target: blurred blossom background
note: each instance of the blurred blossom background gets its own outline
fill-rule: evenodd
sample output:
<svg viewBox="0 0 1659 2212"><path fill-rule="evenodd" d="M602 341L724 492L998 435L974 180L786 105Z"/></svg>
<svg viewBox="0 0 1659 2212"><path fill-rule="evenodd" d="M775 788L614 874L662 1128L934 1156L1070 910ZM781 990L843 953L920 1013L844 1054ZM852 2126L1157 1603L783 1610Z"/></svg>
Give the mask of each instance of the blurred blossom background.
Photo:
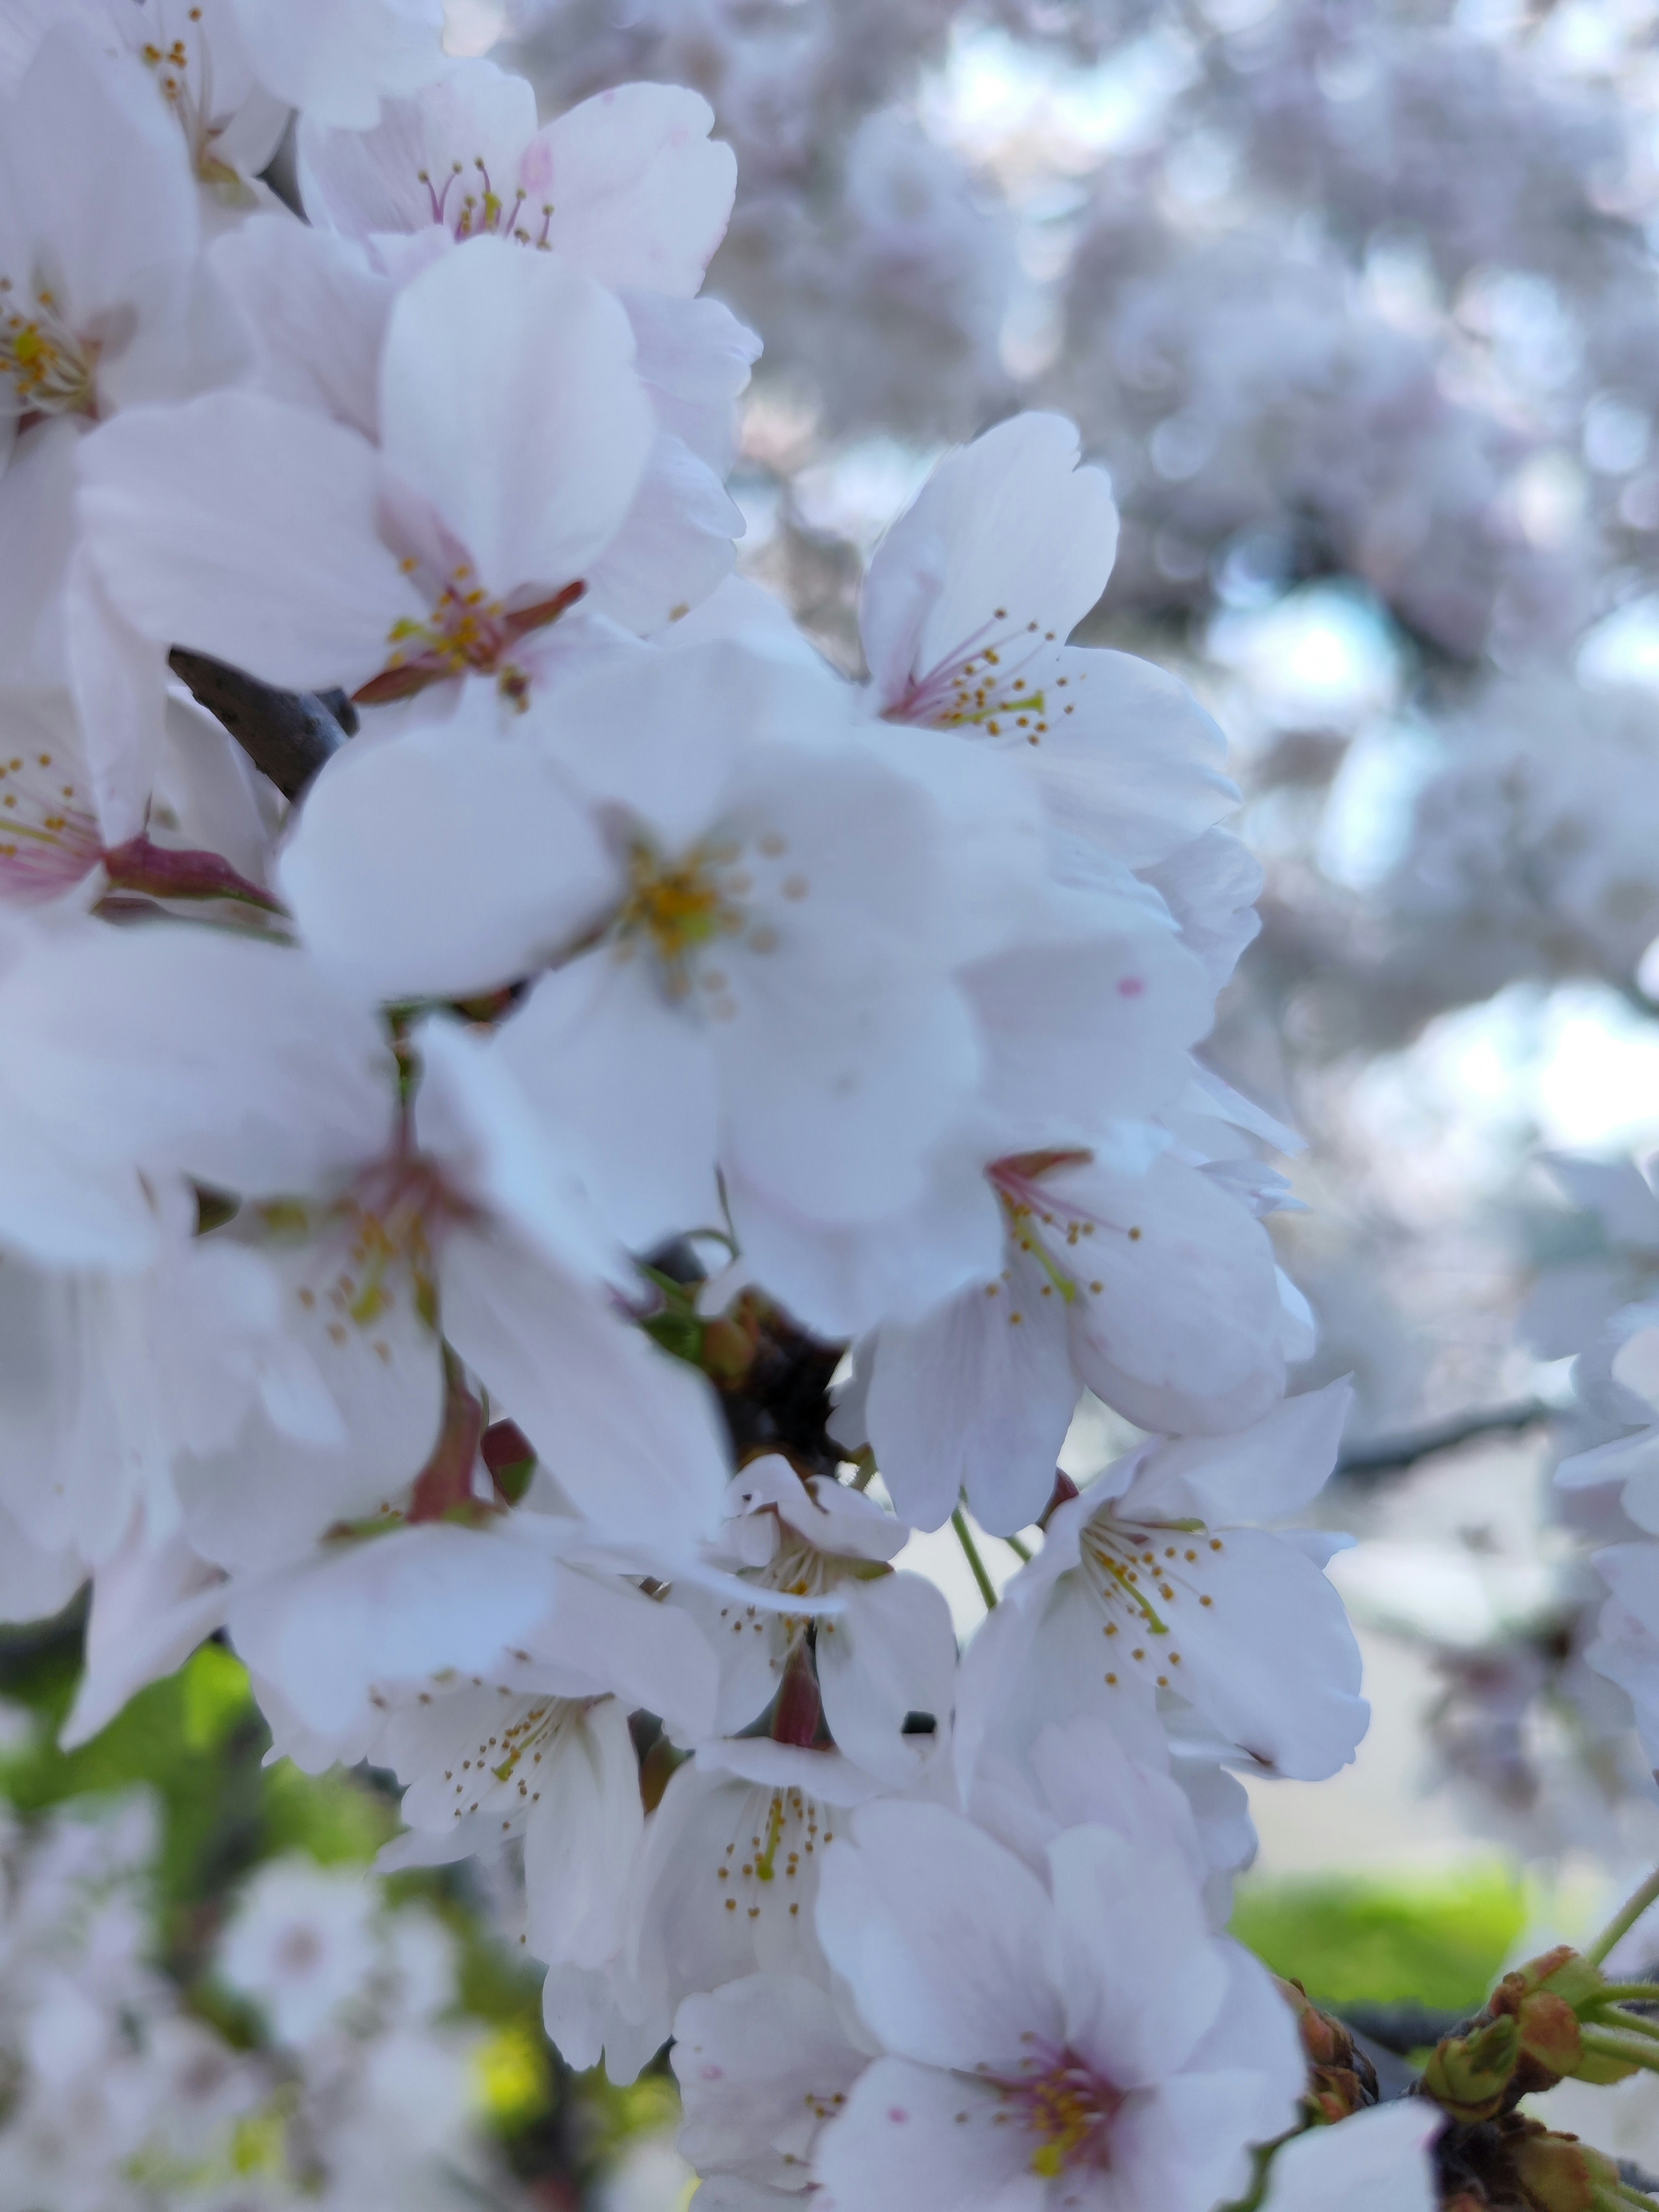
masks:
<svg viewBox="0 0 1659 2212"><path fill-rule="evenodd" d="M1300 1210L1273 1217L1283 1261L1317 1316L1320 1345L1297 1387L1353 1374L1358 1412L1323 1517L1358 1540L1333 1567L1364 1641L1375 1721L1354 1766L1331 1784L1254 1787L1262 1848L1234 1924L1277 1967L1347 2007L1464 2008L1507 1957L1583 1931L1659 1853L1659 1803L1621 1693L1583 1663L1601 1593L1585 1557L1601 1505L1552 1489L1555 1464L1634 1421L1577 1362L1614 1310L1659 1293L1659 1203L1643 1173L1659 1128L1659 5L1620 0L451 0L450 44L530 74L549 112L634 77L699 87L739 158L738 212L707 287L763 336L733 489L748 523L739 559L854 673L860 566L943 451L1021 406L1063 409L1110 476L1122 520L1115 574L1079 637L1142 653L1190 681L1229 732L1262 923L1224 997L1211 1064L1305 1145L1285 1164ZM566 2081L539 2035L537 1984L483 1929L515 1908L459 1869L372 1882L362 1872L393 1823L373 1776L344 1784L261 1766L258 1722L230 1655L211 1645L77 1754L48 1748L70 1688L61 1638L16 1633L2 1647L0 2067L17 2171L0 2160L0 2212L25 2212L29 2126L64 2128L52 2070L107 2040L99 2108L71 2124L121 2145L133 2204L533 2205L667 2212L691 2186L672 2152L672 2087ZM1621 2151L1659 2166L1659 2082L1611 2091ZM1067 1466L1087 1474L1133 1435L1097 1408L1073 1429ZM317 2153L309 2176L272 2169L270 2116L301 2110ZM915 1541L972 1627L980 1602L945 1532ZM160 1979L132 1916L161 1929ZM12 1997L54 1976L55 2010Z"/></svg>

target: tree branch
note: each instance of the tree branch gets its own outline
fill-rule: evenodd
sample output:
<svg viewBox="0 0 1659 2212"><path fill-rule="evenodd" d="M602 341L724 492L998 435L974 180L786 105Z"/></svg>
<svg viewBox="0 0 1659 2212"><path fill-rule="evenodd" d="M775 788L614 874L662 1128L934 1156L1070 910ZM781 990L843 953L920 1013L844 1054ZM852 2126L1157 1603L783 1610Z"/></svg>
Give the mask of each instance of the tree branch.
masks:
<svg viewBox="0 0 1659 2212"><path fill-rule="evenodd" d="M199 702L221 721L256 766L289 800L297 799L330 757L357 728L356 713L343 693L313 694L283 691L265 684L228 665L180 647L169 653L169 665Z"/></svg>
<svg viewBox="0 0 1659 2212"><path fill-rule="evenodd" d="M1337 1462L1336 1474L1352 1480L1370 1480L1408 1469L1425 1459L1487 1436L1520 1432L1553 1419L1558 1410L1540 1400L1533 1399L1483 1412L1460 1414L1417 1430L1358 1444L1344 1451Z"/></svg>

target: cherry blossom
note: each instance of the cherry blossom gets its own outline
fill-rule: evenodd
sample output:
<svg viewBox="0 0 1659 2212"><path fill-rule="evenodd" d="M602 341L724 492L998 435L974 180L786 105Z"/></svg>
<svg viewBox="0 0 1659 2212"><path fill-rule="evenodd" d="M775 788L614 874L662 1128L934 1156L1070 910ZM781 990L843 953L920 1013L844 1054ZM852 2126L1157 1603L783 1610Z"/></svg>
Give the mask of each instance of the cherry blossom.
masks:
<svg viewBox="0 0 1659 2212"><path fill-rule="evenodd" d="M1048 1845L1048 1880L942 1808L884 1802L862 1808L824 1864L817 1915L825 1948L884 2054L862 2074L817 2144L813 2171L826 2204L963 2207L1013 2202L1113 2208L1153 2203L1182 2212L1201 2212L1243 2188L1250 2170L1247 2147L1284 2131L1300 2087L1301 2065L1288 2015L1263 1972L1245 1953L1210 1935L1186 1869L1103 1826L1073 1827Z"/></svg>

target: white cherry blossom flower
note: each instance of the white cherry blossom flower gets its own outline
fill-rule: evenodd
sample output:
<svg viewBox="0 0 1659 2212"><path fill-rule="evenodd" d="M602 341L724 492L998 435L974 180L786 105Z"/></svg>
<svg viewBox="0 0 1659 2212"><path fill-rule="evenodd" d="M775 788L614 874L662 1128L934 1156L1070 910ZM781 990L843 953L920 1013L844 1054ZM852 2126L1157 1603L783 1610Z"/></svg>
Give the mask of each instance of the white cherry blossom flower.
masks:
<svg viewBox="0 0 1659 2212"><path fill-rule="evenodd" d="M211 345L198 293L200 227L196 191L175 131L153 94L121 58L106 52L87 24L70 22L48 34L0 114L0 458L30 425L61 415L90 425L122 406L181 397L214 380L228 363ZM73 189L64 188L65 164L76 177Z"/></svg>
<svg viewBox="0 0 1659 2212"><path fill-rule="evenodd" d="M1225 739L1181 684L1153 665L1125 653L1068 647L1066 639L1104 591L1116 546L1117 516L1105 475L1079 464L1079 434L1062 416L1032 412L1012 418L941 462L916 500L889 532L870 562L860 617L876 709L891 720L945 728L1028 757L1059 836L1097 846L1137 868L1163 860L1237 804L1237 792L1222 772Z"/></svg>
<svg viewBox="0 0 1659 2212"><path fill-rule="evenodd" d="M615 908L595 945L541 979L495 1047L533 1097L580 1146L586 1174L621 1237L635 1246L719 1218L714 1170L724 1170L740 1241L750 1193L810 1221L872 1220L921 1192L927 1150L946 1133L978 1072L969 1011L953 978L952 916L938 895L949 862L944 820L914 782L890 770L865 744L834 681L726 642L623 657L556 693L546 708L545 741L605 827L615 874Z"/></svg>
<svg viewBox="0 0 1659 2212"><path fill-rule="evenodd" d="M1320 1570L1340 1540L1238 1525L1241 1515L1272 1519L1310 1499L1330 1474L1350 1401L1346 1382L1285 1401L1253 1426L1229 1437L1153 1440L1129 1455L1049 1516L1042 1551L1019 1573L969 1649L958 1755L968 1772L1000 1709L1027 1741L1043 1718L1095 1711L1120 1729L1132 1749L1156 1729L1161 1705L1186 1703L1258 1770L1308 1780L1325 1778L1351 1759L1370 1715L1359 1691L1359 1656L1340 1597Z"/></svg>
<svg viewBox="0 0 1659 2212"><path fill-rule="evenodd" d="M823 2124L845 2106L847 2094L872 2055L855 2043L831 1998L812 1981L796 1976L763 1974L747 1977L685 2000L676 2014L672 2057L684 2117L678 2147L697 2170L711 2204L731 2212L757 2212L771 2203L787 2204L811 2187L811 2152Z"/></svg>
<svg viewBox="0 0 1659 2212"><path fill-rule="evenodd" d="M699 94L674 86L641 83L608 89L539 128L532 87L485 59L450 62L443 75L409 100L391 102L374 131L341 131L311 112L301 125L299 148L302 190L312 220L353 237L413 231L440 223L462 240L490 234L546 249L614 290L694 295L730 216L736 166L730 148L708 138L714 114Z"/></svg>
<svg viewBox="0 0 1659 2212"><path fill-rule="evenodd" d="M377 703L472 674L489 675L514 702L527 696L539 633L582 593L586 573L617 532L635 495L651 437L650 408L634 372L627 319L611 295L552 258L522 254L499 240L442 257L401 291L392 308L379 372L380 446L323 416L249 391L210 394L182 408L111 422L83 453L82 514L110 596L144 635L210 653L271 682L306 689L339 685Z"/></svg>
<svg viewBox="0 0 1659 2212"><path fill-rule="evenodd" d="M1070 1828L1048 1845L1047 1883L993 1839L941 1808L890 1802L861 1807L823 1866L817 1917L826 1953L885 2054L866 2069L818 2141L813 2170L824 2211L964 2212L1017 2203L1123 2212L1144 2205L1199 2212L1243 2190L1250 2172L1249 2146L1283 2133L1293 2117L1304 2069L1290 2014L1258 1962L1210 1930L1187 1868L1102 1826Z"/></svg>
<svg viewBox="0 0 1659 2212"><path fill-rule="evenodd" d="M1084 1386L1142 1425L1203 1431L1234 1428L1261 1415L1284 1387L1280 1300L1272 1248L1258 1221L1222 1185L1169 1152L1144 1166L1060 1148L998 1160L986 1178L1005 1218L1004 1265L921 1321L884 1327L872 1345L864 1419L868 1437L901 1511L918 1527L939 1526L966 1488L979 1519L995 1533L1012 1533L1036 1520L1052 1492L1056 1457Z"/></svg>
<svg viewBox="0 0 1659 2212"><path fill-rule="evenodd" d="M217 1973L230 1989L252 2000L266 2014L278 2039L296 2046L309 2040L339 2008L362 1995L380 1959L374 1923L377 1901L374 1892L356 1871L326 1870L301 1859L271 1861L252 1877L226 1931L218 1957Z"/></svg>

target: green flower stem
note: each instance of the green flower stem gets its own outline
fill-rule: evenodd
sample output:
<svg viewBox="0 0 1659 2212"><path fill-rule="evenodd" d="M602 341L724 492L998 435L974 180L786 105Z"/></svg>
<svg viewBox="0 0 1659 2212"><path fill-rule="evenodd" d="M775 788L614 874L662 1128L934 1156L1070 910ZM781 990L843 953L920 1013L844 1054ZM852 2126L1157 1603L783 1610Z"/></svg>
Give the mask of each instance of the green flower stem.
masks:
<svg viewBox="0 0 1659 2212"><path fill-rule="evenodd" d="M1655 1870L1582 1954L1591 1965L1600 1964L1659 1896L1659 1869Z"/></svg>
<svg viewBox="0 0 1659 2212"><path fill-rule="evenodd" d="M1587 2026L1582 2032L1584 2050L1659 2074L1659 2044L1639 2037L1616 2033L1597 2026Z"/></svg>
<svg viewBox="0 0 1659 2212"><path fill-rule="evenodd" d="M1659 2002L1659 1983L1610 1983L1604 1984L1595 1994L1595 2002L1599 2003L1610 2001Z"/></svg>
<svg viewBox="0 0 1659 2212"><path fill-rule="evenodd" d="M1659 2200L1637 2189L1632 2185L1621 2180L1616 2185L1616 2200L1620 2205L1641 2209L1641 2212L1659 2212Z"/></svg>
<svg viewBox="0 0 1659 2212"><path fill-rule="evenodd" d="M1030 1547L1016 1536L1007 1536L1001 1540L1024 1564L1029 1563L1033 1555ZM1659 1996L1659 1991L1656 1991L1655 1995Z"/></svg>
<svg viewBox="0 0 1659 2212"><path fill-rule="evenodd" d="M998 1601L996 1592L970 1532L963 1510L959 1506L951 1515L951 1523L988 1610L994 1608Z"/></svg>
<svg viewBox="0 0 1659 2212"><path fill-rule="evenodd" d="M1583 2024L1637 2034L1659 2041L1659 2021L1652 2021L1638 2015L1624 2013L1614 2008L1585 2015Z"/></svg>

